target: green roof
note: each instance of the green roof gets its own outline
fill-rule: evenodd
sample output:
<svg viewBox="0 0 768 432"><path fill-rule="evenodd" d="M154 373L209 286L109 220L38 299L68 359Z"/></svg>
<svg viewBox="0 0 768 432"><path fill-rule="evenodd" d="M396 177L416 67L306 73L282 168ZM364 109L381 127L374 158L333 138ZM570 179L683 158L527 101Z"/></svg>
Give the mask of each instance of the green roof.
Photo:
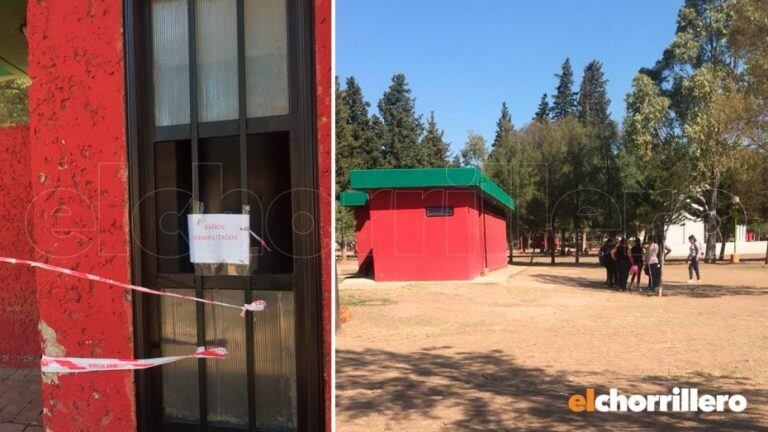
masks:
<svg viewBox="0 0 768 432"><path fill-rule="evenodd" d="M358 206L362 206L366 205L368 197L367 193L361 191L352 190L348 191L344 191L339 194L339 202L342 206L353 207Z"/></svg>
<svg viewBox="0 0 768 432"><path fill-rule="evenodd" d="M365 200L360 204L359 192L378 189L416 189L439 188L470 188L478 190L488 199L506 208L515 209L514 200L497 185L485 176L480 169L471 167L463 168L433 168L354 170L350 171L350 185L353 190L348 192L341 192L340 203L346 206L354 206L365 205ZM345 193L355 193L346 200L351 204L345 204Z"/></svg>

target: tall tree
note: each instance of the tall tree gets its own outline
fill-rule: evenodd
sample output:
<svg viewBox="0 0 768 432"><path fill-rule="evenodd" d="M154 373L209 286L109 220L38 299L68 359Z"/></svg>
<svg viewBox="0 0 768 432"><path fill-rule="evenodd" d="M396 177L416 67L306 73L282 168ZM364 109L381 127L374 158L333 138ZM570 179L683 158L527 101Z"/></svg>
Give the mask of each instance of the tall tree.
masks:
<svg viewBox="0 0 768 432"><path fill-rule="evenodd" d="M523 200L528 197L527 188L530 178L527 174L527 167L523 162L523 157L519 134L515 131L509 111L506 103L503 103L494 138L488 159L485 163L484 168L486 175L510 195L515 201L518 213L524 205ZM511 250L515 243L516 233L514 224L510 223L507 226L507 238Z"/></svg>
<svg viewBox="0 0 768 432"><path fill-rule="evenodd" d="M594 59L585 66L583 75L578 94L578 116L581 121L585 123L605 123L611 120L609 111L610 101L607 95L606 85L608 81L604 78L604 74L602 70L602 63Z"/></svg>
<svg viewBox="0 0 768 432"><path fill-rule="evenodd" d="M541 98L536 112L533 121L544 122L548 121L550 117L550 113L551 109L549 104L548 97L547 93L544 93Z"/></svg>
<svg viewBox="0 0 768 432"><path fill-rule="evenodd" d="M497 126L494 139L491 146L491 150L484 168L486 173L492 180L503 188L511 196L515 197L518 186L516 181L517 177L517 168L521 165L519 139L518 141L507 105L505 101L502 105L499 119L497 121Z"/></svg>
<svg viewBox="0 0 768 432"><path fill-rule="evenodd" d="M598 189L609 198L615 202L620 202L624 186L622 172L617 164L616 143L618 136L618 128L615 122L611 119L609 110L610 100L607 95L606 84L601 62L594 60L586 64L580 85L578 101L578 118L584 127L586 142L578 148L578 159L582 165L577 167L578 174L574 179L581 187ZM619 228L622 221L615 212L604 212L602 220L595 222L604 228ZM586 194L587 198L591 197L598 198L594 194ZM585 202L584 205L595 205L596 203ZM590 179L586 182L579 179ZM577 224L581 221L575 220Z"/></svg>
<svg viewBox="0 0 768 432"><path fill-rule="evenodd" d="M350 113L344 95L345 91L341 86L338 75L335 80L335 120L336 176L336 188L340 191L346 189L349 184L349 171L353 169L355 154L354 142L349 121Z"/></svg>
<svg viewBox="0 0 768 432"><path fill-rule="evenodd" d="M462 162L464 166L472 166L482 168L485 163L488 156L488 152L485 138L482 135L474 133L473 131L469 131L467 141L461 151Z"/></svg>
<svg viewBox="0 0 768 432"><path fill-rule="evenodd" d="M381 154L377 147L377 143L374 138L369 111L370 104L365 100L362 89L354 77L348 77L346 81L346 87L342 95L345 104L349 112L347 121L349 126L355 160L355 164L352 169L368 169L377 168L382 165Z"/></svg>
<svg viewBox="0 0 768 432"><path fill-rule="evenodd" d="M558 83L553 100L551 117L554 119L562 118L576 113L577 105L577 94L573 91L574 79L570 59L566 58L561 67L561 74L554 74L558 79Z"/></svg>
<svg viewBox="0 0 768 432"><path fill-rule="evenodd" d="M415 100L411 95L411 91L403 74L397 74L392 77L392 82L378 103L378 110L384 125L383 146L386 154L389 158L389 165L395 168L416 168L425 165L425 154L419 142L424 128L420 116L416 115L415 108Z"/></svg>
<svg viewBox="0 0 768 432"><path fill-rule="evenodd" d="M686 199L690 186L690 179L680 173L691 173L693 169L692 159L688 157L688 151L676 126L670 98L664 94L651 77L640 72L633 80L632 90L626 99L627 112L624 122L624 135L622 153L627 159L628 163L624 164L625 177L630 180L628 208L632 210L628 217L637 222L639 228L655 235L663 234L669 225L679 220L686 208Z"/></svg>
<svg viewBox="0 0 768 432"><path fill-rule="evenodd" d="M438 128L433 111L430 115L428 119L426 132L421 141L421 146L424 153L424 166L429 167L444 167L449 164L450 148L449 144L444 139L444 132Z"/></svg>
<svg viewBox="0 0 768 432"><path fill-rule="evenodd" d="M336 163L336 193L349 188L349 171L357 165L355 159L357 155L350 125L350 111L345 98L345 90L341 88L340 80L336 76L335 85L336 100L335 113L336 125L335 129ZM336 211L335 235L342 251L342 257L345 257L348 244L354 236L354 219L350 210L337 204Z"/></svg>
<svg viewBox="0 0 768 432"><path fill-rule="evenodd" d="M721 183L728 170L736 169L740 160L734 157L740 149L749 143L746 123L751 102L744 86L740 56L730 47L729 30L734 14L734 2L730 0L686 0L678 15L678 24L674 40L653 70L661 86L670 96L674 117L696 165L695 175L691 175L691 182L696 185L692 198L701 210L706 226L706 260L712 262L716 257L716 234L719 221L718 210Z"/></svg>

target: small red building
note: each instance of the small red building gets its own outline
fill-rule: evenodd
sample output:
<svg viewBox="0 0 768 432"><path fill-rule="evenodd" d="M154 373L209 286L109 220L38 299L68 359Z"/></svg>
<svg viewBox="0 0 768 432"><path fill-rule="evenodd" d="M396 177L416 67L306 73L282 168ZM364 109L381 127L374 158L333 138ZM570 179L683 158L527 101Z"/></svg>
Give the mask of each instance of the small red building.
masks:
<svg viewBox="0 0 768 432"><path fill-rule="evenodd" d="M361 273L371 275L378 281L459 280L472 279L488 271L504 267L508 263L507 216L514 207L514 200L476 168L425 168L421 169L397 169L355 170L350 173L351 190L340 193L340 204L354 209L358 258Z"/></svg>

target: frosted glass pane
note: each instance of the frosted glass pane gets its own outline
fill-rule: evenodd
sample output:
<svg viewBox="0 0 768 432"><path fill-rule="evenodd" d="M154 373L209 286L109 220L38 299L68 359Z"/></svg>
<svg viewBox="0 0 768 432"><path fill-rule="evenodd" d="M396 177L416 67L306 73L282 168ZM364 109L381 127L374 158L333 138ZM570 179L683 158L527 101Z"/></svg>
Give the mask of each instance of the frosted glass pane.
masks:
<svg viewBox="0 0 768 432"><path fill-rule="evenodd" d="M153 0L152 5L153 78L154 82L155 120L156 126L164 126L190 123L189 67L188 44L187 0Z"/></svg>
<svg viewBox="0 0 768 432"><path fill-rule="evenodd" d="M257 117L288 114L289 110L287 60L287 27L286 0L245 0L245 39L247 110L248 117Z"/></svg>
<svg viewBox="0 0 768 432"><path fill-rule="evenodd" d="M162 375L164 407L164 414L167 419L194 421L199 420L197 360L188 359L162 366ZM161 334L161 351L163 356L188 355L196 349L196 337L195 302L167 297L161 297L160 304L162 321ZM166 291L189 296L194 296L194 289L175 289Z"/></svg>
<svg viewBox="0 0 768 432"><path fill-rule="evenodd" d="M255 376L255 390L256 427L268 429L285 429L292 430L296 428L297 407L296 402L296 387L294 313L294 296L292 292L263 291L254 291L254 298L266 300L267 304L265 311L254 314Z"/></svg>
<svg viewBox="0 0 768 432"><path fill-rule="evenodd" d="M196 34L197 48L197 58L199 121L203 122L238 119L239 115L238 103L237 40L237 18L236 1L212 0L196 0L196 12L197 30Z"/></svg>
<svg viewBox="0 0 768 432"><path fill-rule="evenodd" d="M248 406L246 372L246 352L245 323L237 312L206 304L205 309L206 340L208 346L219 346L227 348L228 354L226 359L207 361L208 418L212 423L229 426L247 426L248 420ZM244 304L244 296L242 291L228 290L215 290L205 289L205 298L232 304Z"/></svg>

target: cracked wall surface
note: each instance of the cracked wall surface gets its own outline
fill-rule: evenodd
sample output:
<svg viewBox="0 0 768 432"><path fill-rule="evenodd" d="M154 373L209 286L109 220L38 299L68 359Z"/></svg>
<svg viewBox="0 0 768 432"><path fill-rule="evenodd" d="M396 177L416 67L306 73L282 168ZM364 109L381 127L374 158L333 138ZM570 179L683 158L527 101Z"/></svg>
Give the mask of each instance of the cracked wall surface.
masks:
<svg viewBox="0 0 768 432"><path fill-rule="evenodd" d="M32 199L32 190L30 170L29 126L20 126L0 127L0 159L3 163L0 173L0 213L4 216L0 227L0 256L25 259L32 259L33 249L27 235L27 229L33 226L25 223L26 210ZM0 364L13 367L37 367L40 354L40 347L37 331L38 313L35 288L34 271L26 267L3 264L0 268Z"/></svg>
<svg viewBox="0 0 768 432"><path fill-rule="evenodd" d="M31 173L34 195L33 208L35 259L56 265L123 281L130 281L128 205L126 174L126 144L122 0L32 0L28 5L29 70L33 83L30 89ZM124 289L38 270L36 276L43 348L49 353L62 352L74 357L108 357L129 358L133 356L131 296ZM135 431L134 382L132 372L112 371L101 373L65 374L46 378L43 385L44 421L46 429L52 431Z"/></svg>

